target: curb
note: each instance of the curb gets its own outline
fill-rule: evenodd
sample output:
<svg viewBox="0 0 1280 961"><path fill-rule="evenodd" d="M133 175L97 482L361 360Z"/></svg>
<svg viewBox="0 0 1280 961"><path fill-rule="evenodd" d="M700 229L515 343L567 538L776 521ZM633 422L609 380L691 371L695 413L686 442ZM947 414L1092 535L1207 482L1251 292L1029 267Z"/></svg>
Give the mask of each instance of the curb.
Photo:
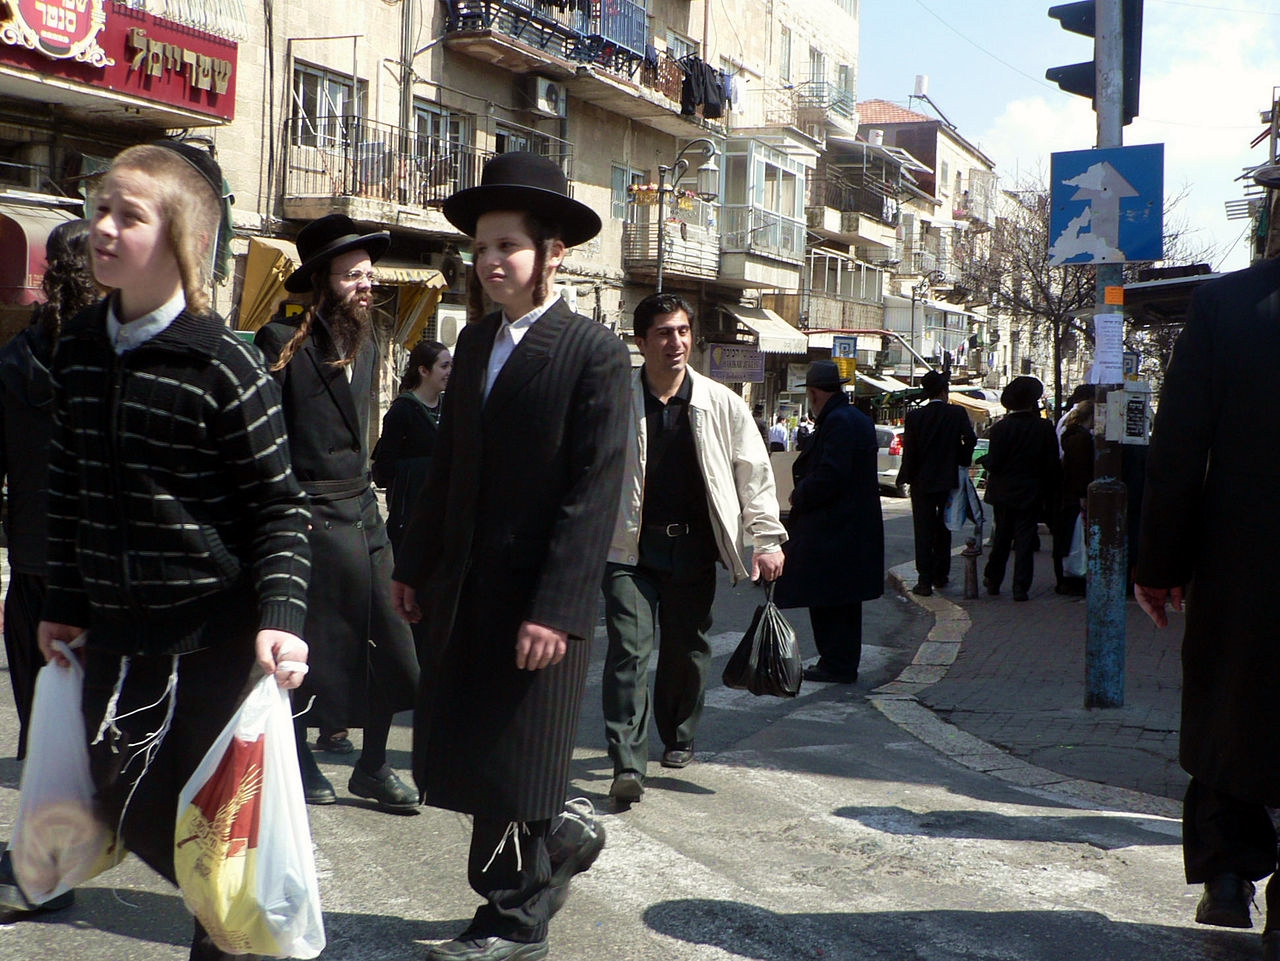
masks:
<svg viewBox="0 0 1280 961"><path fill-rule="evenodd" d="M1182 818L1182 804L1176 800L1060 774L1035 766L942 720L918 700L918 694L944 678L960 652L962 643L972 624L964 608L936 594L924 598L910 593L907 583L915 581L915 563L905 563L890 569L887 576L900 595L934 615L934 625L909 665L895 679L871 691L866 699L892 723L962 766L989 775L1013 785L1089 808L1117 810L1178 820Z"/></svg>

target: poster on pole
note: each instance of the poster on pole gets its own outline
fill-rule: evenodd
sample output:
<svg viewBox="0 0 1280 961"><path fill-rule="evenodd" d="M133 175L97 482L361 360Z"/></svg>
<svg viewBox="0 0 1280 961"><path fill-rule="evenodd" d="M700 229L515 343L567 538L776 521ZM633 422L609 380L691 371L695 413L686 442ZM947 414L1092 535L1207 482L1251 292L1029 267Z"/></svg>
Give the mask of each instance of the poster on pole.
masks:
<svg viewBox="0 0 1280 961"><path fill-rule="evenodd" d="M1124 368L1123 315L1118 313L1101 313L1094 316L1095 331L1094 362L1088 379L1091 384L1118 384L1124 381Z"/></svg>

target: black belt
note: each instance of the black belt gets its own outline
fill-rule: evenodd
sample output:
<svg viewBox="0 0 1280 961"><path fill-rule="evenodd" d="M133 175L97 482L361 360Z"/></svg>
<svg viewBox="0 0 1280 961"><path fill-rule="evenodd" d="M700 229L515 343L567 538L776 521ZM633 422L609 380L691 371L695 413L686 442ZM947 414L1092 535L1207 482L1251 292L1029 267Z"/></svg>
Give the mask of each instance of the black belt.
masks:
<svg viewBox="0 0 1280 961"><path fill-rule="evenodd" d="M661 523L652 522L642 524L644 530L663 533L667 537L673 538L704 531L704 526L681 522Z"/></svg>
<svg viewBox="0 0 1280 961"><path fill-rule="evenodd" d="M300 481L299 485L312 501L326 503L345 499L362 494L370 488L369 477L365 477L335 480L319 481Z"/></svg>

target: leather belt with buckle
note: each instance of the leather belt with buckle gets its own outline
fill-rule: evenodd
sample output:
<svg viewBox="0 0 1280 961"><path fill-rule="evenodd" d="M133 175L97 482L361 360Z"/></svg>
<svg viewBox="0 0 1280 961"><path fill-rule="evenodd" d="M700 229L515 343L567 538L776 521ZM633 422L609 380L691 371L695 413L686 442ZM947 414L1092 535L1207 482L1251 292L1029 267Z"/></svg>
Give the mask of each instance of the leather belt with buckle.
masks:
<svg viewBox="0 0 1280 961"><path fill-rule="evenodd" d="M668 537L673 538L685 535L691 533L693 529L692 525L687 523L668 523L664 524L656 523L651 524L646 524L645 527L652 530L660 531Z"/></svg>

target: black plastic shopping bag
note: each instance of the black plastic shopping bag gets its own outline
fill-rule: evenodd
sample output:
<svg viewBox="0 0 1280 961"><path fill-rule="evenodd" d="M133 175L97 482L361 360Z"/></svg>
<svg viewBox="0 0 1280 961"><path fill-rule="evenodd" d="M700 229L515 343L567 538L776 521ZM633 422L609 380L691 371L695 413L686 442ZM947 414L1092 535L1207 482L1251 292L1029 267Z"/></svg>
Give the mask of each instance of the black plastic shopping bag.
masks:
<svg viewBox="0 0 1280 961"><path fill-rule="evenodd" d="M794 630L772 600L773 582L766 582L766 602L757 608L750 626L725 668L722 679L727 687L746 690L753 694L792 697L797 695L801 687L803 668Z"/></svg>

